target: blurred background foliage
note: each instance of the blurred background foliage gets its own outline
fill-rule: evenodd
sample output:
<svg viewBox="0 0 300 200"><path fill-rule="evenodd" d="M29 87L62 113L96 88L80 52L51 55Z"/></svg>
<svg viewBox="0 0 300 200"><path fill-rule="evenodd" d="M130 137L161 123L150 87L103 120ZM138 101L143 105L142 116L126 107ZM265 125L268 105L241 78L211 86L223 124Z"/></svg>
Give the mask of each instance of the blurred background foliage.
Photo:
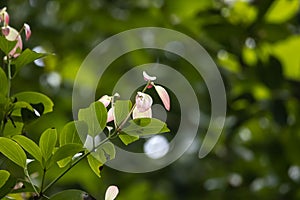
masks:
<svg viewBox="0 0 300 200"><path fill-rule="evenodd" d="M7 6L11 17L11 22L16 28L21 27L24 21L31 25L32 37L25 45L28 47L55 53L55 55L24 68L13 83L13 92L32 90L43 92L52 98L55 104L54 112L43 117L36 123L26 128L30 137L38 141L40 133L48 127L56 127L60 130L64 124L72 119L72 88L76 73L87 54L98 44L110 36L129 29L148 26L155 26L173 29L184 33L198 41L209 53L220 69L226 88L228 103L226 126L214 150L204 159L199 160L197 156L199 146L207 128L207 120L210 115L210 102L208 93L200 75L196 75L189 64L179 58L171 59L159 51L136 51L126 55L112 64L116 66L109 68L104 83L99 86L98 96L111 92L113 83L133 66L156 61L176 68L188 79L195 90L199 99L201 111L201 122L197 139L190 149L178 160L164 169L154 172L142 174L129 174L104 167L101 180L97 178L84 162L77 166L52 188L52 192L68 188L81 188L100 200L109 184L119 185L120 191L119 200L139 199L144 200L187 199L191 200L206 199L300 199L300 111L300 25L299 0L184 0L74 0L70 1L56 0L1 0L1 7ZM49 181L57 173L53 168L53 173L48 176ZM170 128L177 126L170 122Z"/></svg>

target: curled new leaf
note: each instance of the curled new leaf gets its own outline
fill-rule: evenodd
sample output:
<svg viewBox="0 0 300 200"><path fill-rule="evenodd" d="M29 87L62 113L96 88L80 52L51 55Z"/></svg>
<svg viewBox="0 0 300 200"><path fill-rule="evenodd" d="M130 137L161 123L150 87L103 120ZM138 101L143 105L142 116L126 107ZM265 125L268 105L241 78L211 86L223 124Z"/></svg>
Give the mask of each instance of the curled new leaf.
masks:
<svg viewBox="0 0 300 200"><path fill-rule="evenodd" d="M154 85L155 89L157 92L159 96L162 101L164 106L166 109L167 110L169 111L170 109L170 100L169 96L167 92L162 86Z"/></svg>

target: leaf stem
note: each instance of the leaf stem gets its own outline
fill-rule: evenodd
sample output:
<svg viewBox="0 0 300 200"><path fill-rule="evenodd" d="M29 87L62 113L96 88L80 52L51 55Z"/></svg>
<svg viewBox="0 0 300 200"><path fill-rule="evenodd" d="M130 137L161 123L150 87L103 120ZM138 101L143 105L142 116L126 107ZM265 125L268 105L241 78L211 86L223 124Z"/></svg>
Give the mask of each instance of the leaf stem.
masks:
<svg viewBox="0 0 300 200"><path fill-rule="evenodd" d="M7 97L9 98L10 97L11 83L12 76L11 71L11 58L10 60L9 56L7 56L8 60L7 69L8 67L8 86Z"/></svg>
<svg viewBox="0 0 300 200"><path fill-rule="evenodd" d="M32 181L28 172L27 168L25 168L24 171L25 174L33 188L36 194L38 194L38 192L35 186Z"/></svg>
<svg viewBox="0 0 300 200"><path fill-rule="evenodd" d="M46 173L46 169L44 167L43 172L42 179L40 192L41 194L42 197L42 192L44 185L45 177Z"/></svg>
<svg viewBox="0 0 300 200"><path fill-rule="evenodd" d="M93 152L103 144L109 140L114 134L112 134L112 135L106 138L102 141L95 147L90 151L86 153L73 163L64 171L57 177L48 185L43 189L42 189L40 194L42 194L46 192L51 187L59 180L70 170L82 160L86 157Z"/></svg>

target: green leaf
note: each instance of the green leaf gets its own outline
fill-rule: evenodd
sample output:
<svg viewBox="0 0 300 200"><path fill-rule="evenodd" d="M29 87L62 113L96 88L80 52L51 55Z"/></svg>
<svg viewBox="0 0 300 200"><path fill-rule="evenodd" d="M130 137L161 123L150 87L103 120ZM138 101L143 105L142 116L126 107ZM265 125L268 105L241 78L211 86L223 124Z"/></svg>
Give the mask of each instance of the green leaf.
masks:
<svg viewBox="0 0 300 200"><path fill-rule="evenodd" d="M162 133L171 131L167 128L167 127L166 123L154 118L138 118L140 119L136 119L129 121L130 125L122 130L122 132L132 136L141 136L145 135Z"/></svg>
<svg viewBox="0 0 300 200"><path fill-rule="evenodd" d="M18 110L22 108L25 108L33 112L34 110L34 108L28 103L24 101L19 101L13 104L14 105L13 110Z"/></svg>
<svg viewBox="0 0 300 200"><path fill-rule="evenodd" d="M60 145L61 146L62 146L66 144L73 144L73 143L77 144L81 144L82 147L82 142L79 136L79 134L77 130L77 128L80 130L82 129L80 127L86 126L87 125L83 122L77 121L73 121L68 123L63 127L63 128L60 134L60 139L59 137ZM80 132L82 131L78 131ZM86 128L87 130L87 127Z"/></svg>
<svg viewBox="0 0 300 200"><path fill-rule="evenodd" d="M114 103L114 110L115 122L119 125L124 121L129 114L132 106L132 104L130 100L119 100Z"/></svg>
<svg viewBox="0 0 300 200"><path fill-rule="evenodd" d="M4 96L7 95L8 89L8 80L5 73L0 66L0 94L1 92Z"/></svg>
<svg viewBox="0 0 300 200"><path fill-rule="evenodd" d="M98 101L93 103L87 108L79 110L78 117L80 121L85 121L88 126L88 134L94 137L95 136L102 132L106 125L107 117L107 111L103 104L100 102Z"/></svg>
<svg viewBox="0 0 300 200"><path fill-rule="evenodd" d="M103 167L103 163L102 163L93 156L92 155L88 155L87 158L88 162L90 167L96 175L100 178L101 177L100 173L101 171L100 169L102 165Z"/></svg>
<svg viewBox="0 0 300 200"><path fill-rule="evenodd" d="M39 113L42 114L48 113L53 111L53 105L54 105L51 99L45 95L41 93L35 92L22 92L14 95L13 97L17 98L17 101L24 101L32 105L37 105L41 103L43 104L44 108L44 109L43 113Z"/></svg>
<svg viewBox="0 0 300 200"><path fill-rule="evenodd" d="M22 134L22 132L24 124L21 122L14 121L14 123L10 122L12 121L10 120L6 123L3 134L5 136L10 136Z"/></svg>
<svg viewBox="0 0 300 200"><path fill-rule="evenodd" d="M123 132L122 131L119 135L119 137L124 144L127 145L133 142L138 140L139 138L139 136L135 136L129 135Z"/></svg>
<svg viewBox="0 0 300 200"><path fill-rule="evenodd" d="M292 36L284 40L278 42L271 46L267 46L264 48L272 48L272 54L279 59L282 64L283 68L283 74L285 78L299 81L300 79L300 67L299 62L300 64L300 59L298 55L298 53L300 50L300 35L295 35L297 36Z"/></svg>
<svg viewBox="0 0 300 200"><path fill-rule="evenodd" d="M50 196L50 200L64 200L68 199L73 200L79 200L90 199L94 199L94 198L90 196L90 195L85 192L80 190L76 190L72 189L73 190L67 190L60 192L56 194L51 197Z"/></svg>
<svg viewBox="0 0 300 200"><path fill-rule="evenodd" d="M40 149L37 144L28 138L22 135L16 135L11 138L18 143L21 147L31 155L38 161L41 163L42 163L42 154Z"/></svg>
<svg viewBox="0 0 300 200"><path fill-rule="evenodd" d="M39 144L43 158L45 159L45 161L49 160L49 159L51 156L54 148L56 144L57 138L57 133L56 129L48 129L42 133L39 143Z"/></svg>
<svg viewBox="0 0 300 200"><path fill-rule="evenodd" d="M29 49L26 49L11 63L15 65L15 73L14 75L24 66L34 61L35 60L46 56L48 54L42 53L37 53Z"/></svg>
<svg viewBox="0 0 300 200"><path fill-rule="evenodd" d="M97 148L96 152L91 153L95 158L103 164L110 160L114 159L116 154L114 145L110 142L107 142L101 145L101 146Z"/></svg>
<svg viewBox="0 0 300 200"><path fill-rule="evenodd" d="M1 51L3 51L7 56L11 50L16 46L17 42L18 41L11 41L7 40L4 36L0 36L0 47Z"/></svg>
<svg viewBox="0 0 300 200"><path fill-rule="evenodd" d="M69 157L65 158L59 161L57 161L58 166L61 168L63 168L64 167L72 161L72 157Z"/></svg>
<svg viewBox="0 0 300 200"><path fill-rule="evenodd" d="M4 170L0 170L0 178L1 176L0 183L0 189L3 187L9 178L10 177L10 173L8 171Z"/></svg>
<svg viewBox="0 0 300 200"><path fill-rule="evenodd" d="M7 179L2 187L0 187L0 199L2 200L7 194L11 193L13 189L16 184L17 180L15 177L11 176L10 175L8 179ZM2 178L1 174L0 173L0 182Z"/></svg>
<svg viewBox="0 0 300 200"><path fill-rule="evenodd" d="M54 153L54 154L52 158L51 162L57 162L63 159L70 157L72 157L77 153L81 151L82 151L82 145L80 144L66 144L62 146Z"/></svg>
<svg viewBox="0 0 300 200"><path fill-rule="evenodd" d="M0 139L0 152L9 159L15 163L23 168L27 167L26 166L26 155L22 148L15 142L10 139L2 137Z"/></svg>
<svg viewBox="0 0 300 200"><path fill-rule="evenodd" d="M272 4L265 16L265 20L270 23L273 24L279 24L284 22L296 15L299 10L299 5L300 5L298 0L277 0L272 3Z"/></svg>

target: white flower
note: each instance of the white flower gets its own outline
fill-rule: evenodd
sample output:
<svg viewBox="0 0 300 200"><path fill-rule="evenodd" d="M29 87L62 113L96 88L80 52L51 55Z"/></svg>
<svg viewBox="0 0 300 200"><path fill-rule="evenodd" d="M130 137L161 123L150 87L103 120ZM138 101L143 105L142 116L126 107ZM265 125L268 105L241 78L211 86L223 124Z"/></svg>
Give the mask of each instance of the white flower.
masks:
<svg viewBox="0 0 300 200"><path fill-rule="evenodd" d="M144 112L148 110L150 108L151 108L153 101L150 95L147 94L142 92L137 92L136 99L136 108L137 108L139 112Z"/></svg>
<svg viewBox="0 0 300 200"><path fill-rule="evenodd" d="M156 77L152 76L149 76L144 70L143 72L143 76L145 81L152 81L156 80Z"/></svg>
<svg viewBox="0 0 300 200"><path fill-rule="evenodd" d="M107 95L105 95L101 97L98 101L102 102L106 108L111 102L112 98L112 97Z"/></svg>
<svg viewBox="0 0 300 200"><path fill-rule="evenodd" d="M119 190L117 186L111 185L113 186L109 186L106 191L105 196L105 200L114 200L118 194L119 192Z"/></svg>

